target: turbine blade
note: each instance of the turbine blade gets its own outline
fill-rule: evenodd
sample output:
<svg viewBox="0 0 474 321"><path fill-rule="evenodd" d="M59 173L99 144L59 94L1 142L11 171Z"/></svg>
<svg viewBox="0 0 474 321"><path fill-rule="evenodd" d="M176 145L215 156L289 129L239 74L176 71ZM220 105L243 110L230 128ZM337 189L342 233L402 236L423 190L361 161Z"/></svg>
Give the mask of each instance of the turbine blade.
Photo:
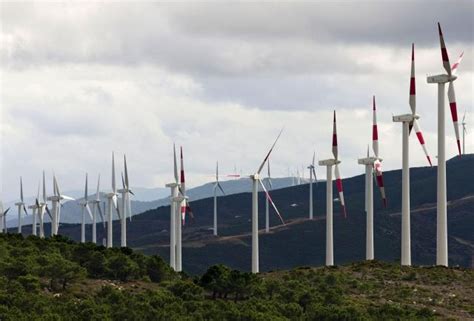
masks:
<svg viewBox="0 0 474 321"><path fill-rule="evenodd" d="M281 135L283 131L283 128L282 128L279 133L273 144L262 162L259 167L257 173L259 175L262 170L272 151Z"/></svg>
<svg viewBox="0 0 474 321"><path fill-rule="evenodd" d="M461 52L461 53L457 61L453 64L451 68L452 70L452 74L454 75L456 73L460 63L461 63L461 60L462 62L464 52Z"/></svg>
<svg viewBox="0 0 474 321"><path fill-rule="evenodd" d="M101 208L100 203L97 203L97 206L99 214L101 218L101 220L103 224L104 228L105 228L105 222L103 213ZM105 208L105 202L103 203L104 205ZM105 209L104 210L105 212Z"/></svg>
<svg viewBox="0 0 474 321"><path fill-rule="evenodd" d="M22 181L22 177L20 175L20 199L22 203L24 202L23 187Z"/></svg>
<svg viewBox="0 0 474 321"><path fill-rule="evenodd" d="M451 115L454 127L459 156L460 154L461 156L461 149L460 140L459 127L458 120L457 107L455 93L453 82L454 81L450 81L449 83L448 92L448 98L450 106Z"/></svg>
<svg viewBox="0 0 474 321"><path fill-rule="evenodd" d="M334 109L333 124L333 128L332 147L332 152L336 161L338 158L338 152L337 133L336 116L336 112Z"/></svg>
<svg viewBox="0 0 474 321"><path fill-rule="evenodd" d="M23 209L23 210L25 214L25 215L29 215L27 211L26 207L23 203L23 207L22 205Z"/></svg>
<svg viewBox="0 0 474 321"><path fill-rule="evenodd" d="M51 222L53 221L51 213L47 205L45 205L45 208L46 212L50 218Z"/></svg>
<svg viewBox="0 0 474 321"><path fill-rule="evenodd" d="M315 151L313 152L312 163L311 164L314 169L315 165Z"/></svg>
<svg viewBox="0 0 474 321"><path fill-rule="evenodd" d="M419 142L421 145L428 161L430 165L431 167L432 165L431 159L429 155L426 147L425 142L421 129L417 120L414 120L414 124L415 132Z"/></svg>
<svg viewBox="0 0 474 321"><path fill-rule="evenodd" d="M347 218L347 216L344 198L343 190L342 179L340 173L338 164L335 165L336 186L338 192L342 210L343 212L344 218Z"/></svg>
<svg viewBox="0 0 474 321"><path fill-rule="evenodd" d="M85 206L85 207L87 211L87 213L88 213L91 220L91 221L93 220L93 216L90 208L87 202Z"/></svg>
<svg viewBox="0 0 474 321"><path fill-rule="evenodd" d="M129 187L129 183L128 170L127 165L126 156L124 153L124 165L125 181L125 185L128 190Z"/></svg>
<svg viewBox="0 0 474 321"><path fill-rule="evenodd" d="M384 183L383 179L382 164L378 159L374 163L374 171L375 173L377 186L379 187L384 208L388 207L387 206L387 201L385 191Z"/></svg>
<svg viewBox="0 0 474 321"><path fill-rule="evenodd" d="M439 21L438 24L438 28L440 41L441 53L443 62L443 66L450 77L452 73L451 66L449 60L448 54L445 43L441 28Z"/></svg>
<svg viewBox="0 0 474 321"><path fill-rule="evenodd" d="M127 196L127 200L126 205L127 203L127 209L129 216L129 221L133 220L132 219L132 214L131 201L129 196Z"/></svg>
<svg viewBox="0 0 474 321"><path fill-rule="evenodd" d="M114 152L112 152L112 190L115 194L116 192L116 186L115 171L114 156Z"/></svg>
<svg viewBox="0 0 474 321"><path fill-rule="evenodd" d="M123 172L121 172L122 186L123 190L124 189L126 188L125 179L124 181L124 176Z"/></svg>
<svg viewBox="0 0 474 321"><path fill-rule="evenodd" d="M220 183L218 181L217 186L221 191L223 195L227 195L226 194L223 189Z"/></svg>
<svg viewBox="0 0 474 321"><path fill-rule="evenodd" d="M285 223L281 215L271 197L261 180L260 179L258 180L263 189L265 193L266 197L271 204L274 209L276 213L283 225L285 225Z"/></svg>
<svg viewBox="0 0 474 321"><path fill-rule="evenodd" d="M216 183L219 179L218 170L218 162L216 162Z"/></svg>
<svg viewBox="0 0 474 321"><path fill-rule="evenodd" d="M88 173L86 173L85 180L85 185L84 200L87 201L88 197Z"/></svg>
<svg viewBox="0 0 474 321"><path fill-rule="evenodd" d="M412 114L416 114L416 91L415 70L415 61L414 42L412 45L411 67L410 85L409 92L409 104L412 111ZM414 124L410 123L410 132L413 125Z"/></svg>
<svg viewBox="0 0 474 321"><path fill-rule="evenodd" d="M55 176L53 177L55 186L56 186L57 196L60 196L61 194L60 190L59 185Z"/></svg>
<svg viewBox="0 0 474 321"><path fill-rule="evenodd" d="M374 150L375 157L378 157L379 153L378 131L377 123L376 110L375 96L373 96L373 115L372 142L373 152Z"/></svg>
<svg viewBox="0 0 474 321"><path fill-rule="evenodd" d="M100 184L100 173L98 176L97 188L96 193L96 200L99 201L100 201L100 190L99 192Z"/></svg>
<svg viewBox="0 0 474 321"><path fill-rule="evenodd" d="M180 181L181 187L183 194L184 197L185 195L185 177L184 164L183 153L183 149L181 145L180 150Z"/></svg>
<svg viewBox="0 0 474 321"><path fill-rule="evenodd" d="M173 144L174 163L174 171L175 183L177 184L179 180L178 175L177 160L175 144Z"/></svg>
<svg viewBox="0 0 474 321"><path fill-rule="evenodd" d="M45 177L45 173L43 170L43 202L46 203L47 199L46 192Z"/></svg>

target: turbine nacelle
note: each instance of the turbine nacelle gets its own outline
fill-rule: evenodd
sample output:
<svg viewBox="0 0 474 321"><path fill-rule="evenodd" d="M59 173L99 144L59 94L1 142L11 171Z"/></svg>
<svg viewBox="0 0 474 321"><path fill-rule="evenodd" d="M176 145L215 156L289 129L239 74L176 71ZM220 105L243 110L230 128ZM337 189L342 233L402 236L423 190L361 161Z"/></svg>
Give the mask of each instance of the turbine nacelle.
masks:
<svg viewBox="0 0 474 321"><path fill-rule="evenodd" d="M327 160L322 160L318 161L318 164L321 166L333 166L341 163L341 161L340 160L332 159L325 159Z"/></svg>
<svg viewBox="0 0 474 321"><path fill-rule="evenodd" d="M358 164L365 165L375 165L373 164L377 161L382 161L382 158L372 157L368 157L364 158L358 159Z"/></svg>
<svg viewBox="0 0 474 321"><path fill-rule="evenodd" d="M439 74L441 75L429 76L427 78L427 83L447 83L451 81L453 81L457 79L457 76L455 75L451 75L451 76L447 74Z"/></svg>
<svg viewBox="0 0 474 321"><path fill-rule="evenodd" d="M393 116L392 118L394 123L395 122L412 122L420 118L419 115L415 114L404 114L402 115Z"/></svg>

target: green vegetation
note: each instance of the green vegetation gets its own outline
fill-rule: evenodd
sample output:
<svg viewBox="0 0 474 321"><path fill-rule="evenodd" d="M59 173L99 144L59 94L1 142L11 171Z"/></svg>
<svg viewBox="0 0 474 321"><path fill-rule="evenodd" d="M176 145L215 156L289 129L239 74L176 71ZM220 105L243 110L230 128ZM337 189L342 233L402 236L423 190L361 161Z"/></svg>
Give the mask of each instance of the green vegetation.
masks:
<svg viewBox="0 0 474 321"><path fill-rule="evenodd" d="M160 257L143 255L126 248L109 249L91 244L78 244L60 236L49 239L43 239L3 233L0 237L0 320L240 320L413 320L466 319L474 317L474 270L435 268L402 268L397 265L377 262L361 263L331 268L315 268L303 267L288 271L264 273L256 275L231 269L222 265L211 266L201 277L191 277L173 272Z"/></svg>

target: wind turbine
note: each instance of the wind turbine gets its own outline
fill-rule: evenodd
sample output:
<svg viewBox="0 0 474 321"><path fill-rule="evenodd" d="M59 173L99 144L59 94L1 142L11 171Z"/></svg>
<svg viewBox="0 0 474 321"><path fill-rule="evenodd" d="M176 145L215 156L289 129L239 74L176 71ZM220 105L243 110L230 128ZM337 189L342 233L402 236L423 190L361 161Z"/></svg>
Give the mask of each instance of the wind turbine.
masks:
<svg viewBox="0 0 474 321"><path fill-rule="evenodd" d="M344 217L347 217L344 199L342 181L338 165L342 162L338 158L337 128L336 123L336 113L334 110L333 123L332 152L334 157L335 158L318 161L319 166L326 166L327 171L326 190L327 188L326 195L326 216L326 266L334 266L333 234L333 204L332 167L335 166L336 185L339 195L339 199L342 209Z"/></svg>
<svg viewBox="0 0 474 321"><path fill-rule="evenodd" d="M317 178L315 170L315 153L314 151L311 164L306 168L308 168L310 173L309 192L309 219L312 220L313 218L313 175L315 180L317 185Z"/></svg>
<svg viewBox="0 0 474 321"><path fill-rule="evenodd" d="M43 170L42 179L42 199L40 204L39 195L37 195L37 197L35 201L38 208L39 225L40 237L43 238L45 237L44 228L44 216L45 212L47 213L50 218L51 222L51 229L53 232L53 216L52 216L47 203L48 198L46 192L45 172Z"/></svg>
<svg viewBox="0 0 474 321"><path fill-rule="evenodd" d="M382 160L379 156L378 133L376 110L375 96L373 96L373 114L372 137L372 147L375 157L369 157L369 149L367 149L367 157L359 159L357 163L365 166L365 199L366 221L366 260L374 260L374 247L373 200L373 174L375 174L377 184L380 190L384 208L387 204L383 179L381 163Z"/></svg>
<svg viewBox="0 0 474 321"><path fill-rule="evenodd" d="M217 189L218 189L223 193L221 194L225 195L225 193L219 181L219 177L218 162L216 162L216 180L214 184L213 190L214 196L214 211L213 232L214 236L217 236Z"/></svg>
<svg viewBox="0 0 474 321"><path fill-rule="evenodd" d="M176 250L175 257L176 261L175 266L175 270L179 272L182 271L182 227L185 223L186 215L187 210L192 217L192 213L188 201L188 197L186 196L185 179L184 162L183 153L183 149L184 148L180 147L180 184L178 187L179 191L179 195L173 199L177 204L177 215L175 219L175 226Z"/></svg>
<svg viewBox="0 0 474 321"><path fill-rule="evenodd" d="M105 232L105 222L102 210L100 204L101 206L100 191L100 173L98 176L97 188L96 193L96 197L95 199L90 201L89 203L92 204L92 241L95 245L97 242L97 212L99 213L103 226Z"/></svg>
<svg viewBox="0 0 474 321"><path fill-rule="evenodd" d="M88 175L86 172L85 181L85 188L84 197L83 201L78 204L81 206L82 212L81 233L81 243L85 243L85 213L87 210L87 212L92 221L93 220L93 216L91 212L91 210L88 203L92 203L88 200Z"/></svg>
<svg viewBox="0 0 474 321"><path fill-rule="evenodd" d="M130 194L134 195L132 191L129 187L129 182L128 171L127 166L126 155L124 155L124 176L122 173L122 182L123 188L117 191L122 194L122 198L121 233L121 247L127 247L126 220L128 216L131 221L132 212L131 211L131 205Z"/></svg>
<svg viewBox="0 0 474 321"><path fill-rule="evenodd" d="M3 233L7 233L6 216L10 208L7 208L5 211L4 208L3 203L4 202L0 201L0 232Z"/></svg>
<svg viewBox="0 0 474 321"><path fill-rule="evenodd" d="M416 113L416 93L415 70L415 63L414 44L412 44L411 73L409 95L409 103L412 113L395 116L393 116L393 122L401 122L403 130L402 143L402 225L401 232L402 236L401 247L401 265L411 266L411 250L410 215L410 190L409 145L409 136L412 128L414 127L416 135L422 147L430 166L432 166L431 159L426 148L422 132L418 123L419 116Z"/></svg>
<svg viewBox="0 0 474 321"><path fill-rule="evenodd" d="M35 202L31 205L27 207L32 210L32 235L36 236L37 234L37 219L39 216L39 207L36 200L40 199L39 198L40 190L40 182L38 182L37 196Z"/></svg>
<svg viewBox="0 0 474 321"><path fill-rule="evenodd" d="M269 233L270 226L269 207L269 199L267 198L265 198L265 232L268 233ZM270 164L270 157L267 162L267 178L263 180L268 184L268 191L272 190L273 186L272 185L271 177Z"/></svg>
<svg viewBox="0 0 474 321"><path fill-rule="evenodd" d="M462 154L465 155L465 135L467 134L467 130L466 127L467 123L465 121L466 116L466 112L465 112L463 117L461 125L462 125L463 131L463 143Z"/></svg>
<svg viewBox="0 0 474 321"><path fill-rule="evenodd" d="M47 198L48 201L49 199L52 203L52 207L53 213L52 212L51 232L51 236L57 235L58 233L60 218L62 204L61 203L62 200L75 200L74 198L61 194L61 193L58 182L55 175L53 173L53 196Z"/></svg>
<svg viewBox="0 0 474 321"><path fill-rule="evenodd" d="M283 128L278 135L275 141L268 152L266 156L260 165L256 173L249 176L252 180L252 273L259 273L259 251L258 228L258 192L259 184L261 185L265 193L267 199L269 200L283 224L285 224L278 210L261 180L260 174L266 163L283 130Z"/></svg>
<svg viewBox="0 0 474 321"><path fill-rule="evenodd" d="M27 215L28 215L24 201L23 190L22 177L20 177L20 201L14 204L17 206L18 212L18 233L21 234L22 232L22 212L24 212L26 216Z"/></svg>
<svg viewBox="0 0 474 321"><path fill-rule="evenodd" d="M174 178L174 182L166 184L166 187L171 189L170 204L170 265L173 270L176 270L176 239L177 225L179 225L179 213L177 210L177 202L175 199L178 197L179 181L177 165L176 151L175 144L173 144L173 150Z"/></svg>
<svg viewBox="0 0 474 321"><path fill-rule="evenodd" d="M438 28L443 66L447 74L443 74L427 77L427 82L438 84L438 143L437 190L437 246L436 265L448 266L448 245L447 222L447 206L446 183L446 166L445 143L445 84L449 82L448 89L448 97L452 119L454 127L458 151L459 155L461 155L460 139L458 121L457 109L455 93L453 82L458 78L455 75L463 56L462 52L457 62L451 66L440 24L438 22Z"/></svg>
<svg viewBox="0 0 474 321"><path fill-rule="evenodd" d="M110 248L113 246L113 209L115 208L120 219L120 214L118 206L117 197L117 192L115 174L115 170L114 153L112 153L112 192L107 194L108 205L107 230L107 247Z"/></svg>

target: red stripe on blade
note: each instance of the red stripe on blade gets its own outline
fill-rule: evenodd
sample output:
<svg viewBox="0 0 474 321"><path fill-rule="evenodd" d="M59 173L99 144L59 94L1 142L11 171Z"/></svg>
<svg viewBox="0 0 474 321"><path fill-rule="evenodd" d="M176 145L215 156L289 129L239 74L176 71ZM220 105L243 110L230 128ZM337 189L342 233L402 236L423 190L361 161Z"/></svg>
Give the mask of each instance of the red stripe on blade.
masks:
<svg viewBox="0 0 474 321"><path fill-rule="evenodd" d="M378 134L377 125L373 125L373 129L372 136L373 140L378 140Z"/></svg>
<svg viewBox="0 0 474 321"><path fill-rule="evenodd" d="M457 122L458 121L457 110L456 102L452 102L451 104L450 102L450 108L453 122Z"/></svg>
<svg viewBox="0 0 474 321"><path fill-rule="evenodd" d="M411 77L410 82L410 95L416 95L416 94L415 78Z"/></svg>
<svg viewBox="0 0 474 321"><path fill-rule="evenodd" d="M417 132L416 134L421 144L424 145L425 143L423 136L421 132Z"/></svg>

